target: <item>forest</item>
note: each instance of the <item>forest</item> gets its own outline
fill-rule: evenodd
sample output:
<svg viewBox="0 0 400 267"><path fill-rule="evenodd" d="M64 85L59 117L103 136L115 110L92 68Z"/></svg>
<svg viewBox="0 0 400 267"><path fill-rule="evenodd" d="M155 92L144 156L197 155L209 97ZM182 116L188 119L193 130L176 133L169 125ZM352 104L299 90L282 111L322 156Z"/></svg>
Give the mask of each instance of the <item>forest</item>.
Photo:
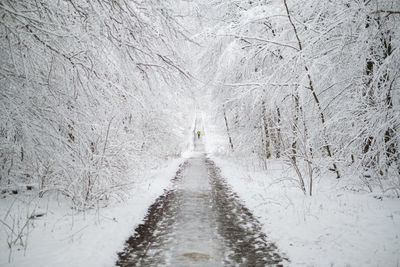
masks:
<svg viewBox="0 0 400 267"><path fill-rule="evenodd" d="M219 8L227 11L209 34L214 35L213 41L202 57L204 63L200 73L206 77L211 77L212 85L211 93L218 104L213 104L219 115L221 127L225 127L232 152L245 155L252 154L261 161L276 157L288 163L296 172L300 188L306 194L312 195L312 178L328 170L338 179L350 176L361 180L368 190L399 196L400 172L398 128L400 124L398 80L400 58L396 43L399 43L399 3L395 1L311 1L279 1L219 2Z"/></svg>
<svg viewBox="0 0 400 267"><path fill-rule="evenodd" d="M29 225L39 213L31 204L61 196L73 212L84 213L105 208L114 203L125 202L151 170L159 169L169 161L180 158L192 145L196 117L200 112L204 117L204 134L209 152L226 160L253 167L263 172L278 164L283 165L291 185L307 199L313 198L321 181L344 184L346 192L361 192L381 199L400 199L400 2L396 0L174 0L57 0L1 0L0 5L0 180L1 225L11 255L12 247L26 247L23 241L30 233ZM10 196L18 196L17 201L11 201Z"/></svg>

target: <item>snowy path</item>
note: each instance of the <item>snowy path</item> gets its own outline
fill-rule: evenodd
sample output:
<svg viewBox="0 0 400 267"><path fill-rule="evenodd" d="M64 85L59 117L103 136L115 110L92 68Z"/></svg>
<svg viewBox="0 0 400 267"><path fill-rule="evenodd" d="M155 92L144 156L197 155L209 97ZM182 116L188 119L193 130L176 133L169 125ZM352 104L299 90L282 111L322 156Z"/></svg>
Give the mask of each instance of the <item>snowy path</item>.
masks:
<svg viewBox="0 0 400 267"><path fill-rule="evenodd" d="M284 259L276 253L275 245L267 242L265 236L261 231L261 227L249 210L245 208L219 175L219 171L211 160L207 159L203 152L203 145L199 142L195 142L196 153L181 166L174 179L174 188L161 195L149 209L145 222L137 227L134 235L127 240L126 247L119 255L118 266L252 266L279 265Z"/></svg>

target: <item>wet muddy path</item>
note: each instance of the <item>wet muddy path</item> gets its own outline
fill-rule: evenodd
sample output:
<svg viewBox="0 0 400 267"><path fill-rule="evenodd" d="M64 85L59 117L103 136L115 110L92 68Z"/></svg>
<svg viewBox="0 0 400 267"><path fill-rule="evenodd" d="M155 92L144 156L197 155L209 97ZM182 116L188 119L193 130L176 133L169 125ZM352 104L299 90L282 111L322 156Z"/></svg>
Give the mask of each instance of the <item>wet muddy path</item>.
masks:
<svg viewBox="0 0 400 267"><path fill-rule="evenodd" d="M139 225L135 230L135 234L128 239L124 251L120 252L116 266L278 266L288 260L278 254L276 246L268 241L266 236L261 230L261 225L248 209L241 202L238 197L230 188L221 177L215 164L202 153L198 153L181 165L174 179L172 188L159 197L149 209L143 224Z"/></svg>

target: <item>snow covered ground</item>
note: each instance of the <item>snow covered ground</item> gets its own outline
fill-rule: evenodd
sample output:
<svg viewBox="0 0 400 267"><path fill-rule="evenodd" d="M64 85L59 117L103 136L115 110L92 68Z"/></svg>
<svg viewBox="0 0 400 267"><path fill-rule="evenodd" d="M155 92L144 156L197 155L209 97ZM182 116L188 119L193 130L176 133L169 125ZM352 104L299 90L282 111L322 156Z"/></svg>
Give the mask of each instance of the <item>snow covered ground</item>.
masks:
<svg viewBox="0 0 400 267"><path fill-rule="evenodd" d="M220 167L222 175L263 224L264 229L271 241L275 242L281 251L285 252L291 261L290 266L400 266L400 199L378 198L372 193L351 191L347 189L349 180L345 177L339 180L332 177L324 177L315 183L314 197L305 196L290 178L296 178L295 174L280 161L268 161L266 170L261 170L257 164L253 165L252 159L248 157L233 157L222 153L227 148L226 136L218 134L219 130L208 124L206 147L212 160Z"/></svg>
<svg viewBox="0 0 400 267"><path fill-rule="evenodd" d="M117 252L121 251L125 241L133 232L135 228L143 220L148 208L158 196L162 194L164 189L170 185L170 179L174 177L179 165L183 162L182 158L166 162L160 169L152 170L139 181L131 192L131 197L125 202L114 203L105 208L97 210L91 210L85 213L77 213L69 208L70 204L62 197L43 198L39 201L36 199L32 201L28 208L20 203L28 200L29 196L22 198L21 194L9 196L0 200L0 219L11 226L12 217L17 218L17 214L32 214L32 209L36 207L35 214L46 213L44 216L30 220L29 229L29 234L23 237L24 247L20 246L19 242L14 246L9 263L10 251L7 244L7 230L2 224L0 235L0 266L101 266L112 266L117 259ZM15 200L12 211L8 213L10 207ZM14 227L17 229L17 222ZM24 222L22 220L20 228Z"/></svg>
<svg viewBox="0 0 400 267"><path fill-rule="evenodd" d="M264 225L264 230L272 241L276 243L280 249L287 253L293 266L400 266L400 199L377 199L371 194L351 192L341 189L340 183L328 191L321 190L313 197L304 196L299 188L282 186L282 182L277 182L285 171L279 163L274 164L266 171L250 171L229 160L216 157L211 157L222 170L222 174L233 188Z"/></svg>

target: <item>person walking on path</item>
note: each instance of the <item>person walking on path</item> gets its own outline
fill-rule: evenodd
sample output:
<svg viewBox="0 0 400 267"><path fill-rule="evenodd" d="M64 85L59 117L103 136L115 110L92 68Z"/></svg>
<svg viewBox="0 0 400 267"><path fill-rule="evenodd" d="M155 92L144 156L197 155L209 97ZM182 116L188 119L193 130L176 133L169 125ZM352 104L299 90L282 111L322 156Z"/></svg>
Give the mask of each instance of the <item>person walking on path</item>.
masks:
<svg viewBox="0 0 400 267"><path fill-rule="evenodd" d="M199 130L197 131L198 139L200 138L200 131Z"/></svg>

